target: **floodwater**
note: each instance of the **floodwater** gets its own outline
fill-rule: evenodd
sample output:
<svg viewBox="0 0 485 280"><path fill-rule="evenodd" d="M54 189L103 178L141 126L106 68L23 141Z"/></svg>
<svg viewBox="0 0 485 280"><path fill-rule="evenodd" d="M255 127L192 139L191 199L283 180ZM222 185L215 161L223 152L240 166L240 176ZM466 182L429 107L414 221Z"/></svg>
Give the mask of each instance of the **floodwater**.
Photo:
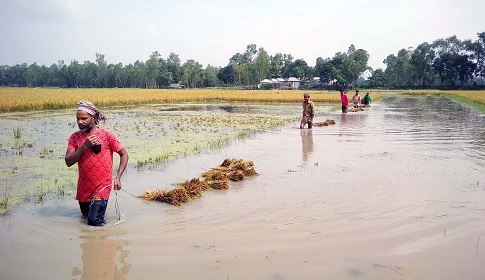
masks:
<svg viewBox="0 0 485 280"><path fill-rule="evenodd" d="M342 114L336 110L317 115L316 122L334 118L336 125L299 130L297 121L278 130L257 134L215 152L179 159L162 168L137 172L129 171L123 178L123 191L113 192L107 210L108 226L101 228L87 226L80 216L76 201L69 197L48 200L43 203L26 203L0 217L0 279L340 279L485 279L485 219L485 116L444 98L383 95L383 99L362 112ZM135 197L150 188L170 188L174 184L198 177L205 171L222 163L225 158L240 158L253 161L259 175L231 185L228 190L208 190L199 198L177 207L164 203L143 201ZM119 207L122 219L118 221L115 206Z"/></svg>

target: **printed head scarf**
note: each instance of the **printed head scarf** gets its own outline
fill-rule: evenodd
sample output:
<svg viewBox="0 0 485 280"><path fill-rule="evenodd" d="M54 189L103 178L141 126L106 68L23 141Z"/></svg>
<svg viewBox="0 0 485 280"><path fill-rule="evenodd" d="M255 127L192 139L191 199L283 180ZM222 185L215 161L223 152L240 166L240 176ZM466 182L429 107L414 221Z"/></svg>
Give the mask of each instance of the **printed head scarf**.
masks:
<svg viewBox="0 0 485 280"><path fill-rule="evenodd" d="M83 100L77 103L77 110L83 111L87 113L92 116L95 116L96 118L96 124L99 124L99 121L104 121L107 119L106 118L102 112L98 109L92 103L88 101Z"/></svg>

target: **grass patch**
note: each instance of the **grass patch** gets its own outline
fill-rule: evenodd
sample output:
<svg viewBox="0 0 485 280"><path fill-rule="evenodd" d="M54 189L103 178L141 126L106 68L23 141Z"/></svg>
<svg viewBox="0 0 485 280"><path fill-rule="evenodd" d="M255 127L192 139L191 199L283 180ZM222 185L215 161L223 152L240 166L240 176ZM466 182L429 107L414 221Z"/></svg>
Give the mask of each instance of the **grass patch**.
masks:
<svg viewBox="0 0 485 280"><path fill-rule="evenodd" d="M482 113L485 113L485 101L481 102L474 101L472 98L465 96L453 94L444 94L442 95L460 104L465 107L469 108L474 109ZM483 96L485 97L485 92Z"/></svg>
<svg viewBox="0 0 485 280"><path fill-rule="evenodd" d="M483 113L485 112L485 91L483 90L468 91L452 90L448 91L438 90L402 90L398 91L392 91L399 94L410 95L423 95L438 96L442 96L457 102L466 107L471 108Z"/></svg>

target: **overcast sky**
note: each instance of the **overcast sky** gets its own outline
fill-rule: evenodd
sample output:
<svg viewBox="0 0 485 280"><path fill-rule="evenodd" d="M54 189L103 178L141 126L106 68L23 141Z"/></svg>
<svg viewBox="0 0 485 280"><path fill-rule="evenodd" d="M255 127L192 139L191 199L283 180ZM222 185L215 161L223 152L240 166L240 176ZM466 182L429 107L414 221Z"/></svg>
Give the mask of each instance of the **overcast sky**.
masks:
<svg viewBox="0 0 485 280"><path fill-rule="evenodd" d="M254 44L265 49L270 56L277 53L290 54L296 59L302 58L311 66L315 65L316 57L331 58L338 52L346 52L352 43L358 49L364 49L370 54L369 65L374 68L386 68L382 62L388 55L397 53L400 49L417 46L424 42L432 43L436 39L445 38L455 35L461 40L477 40L476 33L485 32L485 1L481 0L304 0L297 1L277 0L90 0L0 0L0 65L12 65L24 63L49 66L63 59L68 66L72 60L95 62L95 53L104 54L108 63L127 65L137 60L146 61L153 52L158 51L164 59L172 52L178 54L182 63L191 58L203 65L226 66L231 56L245 51L248 44Z"/></svg>

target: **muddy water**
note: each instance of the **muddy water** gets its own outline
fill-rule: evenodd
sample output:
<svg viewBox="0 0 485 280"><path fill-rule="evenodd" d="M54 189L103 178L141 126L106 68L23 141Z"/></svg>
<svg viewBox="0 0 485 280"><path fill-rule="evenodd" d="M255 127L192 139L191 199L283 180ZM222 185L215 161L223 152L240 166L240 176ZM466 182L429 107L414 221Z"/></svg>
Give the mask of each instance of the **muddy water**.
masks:
<svg viewBox="0 0 485 280"><path fill-rule="evenodd" d="M445 99L432 97L399 97L388 95L364 112L342 114L335 111L317 116L316 122L334 118L336 125L300 131L296 122L275 131L259 134L213 153L183 158L159 170L132 171L124 176L124 190L112 194L107 213L110 224L102 228L88 227L81 218L75 201L71 198L50 199L43 204L30 203L24 204L0 218L0 279L329 279L484 279L485 270L485 116ZM156 202L144 202L132 196L153 188L170 188L173 184L197 177L206 170L220 164L226 157L253 160L260 175L232 185L228 191L206 191L202 197L178 207ZM117 224L116 203L120 210L123 222Z"/></svg>

